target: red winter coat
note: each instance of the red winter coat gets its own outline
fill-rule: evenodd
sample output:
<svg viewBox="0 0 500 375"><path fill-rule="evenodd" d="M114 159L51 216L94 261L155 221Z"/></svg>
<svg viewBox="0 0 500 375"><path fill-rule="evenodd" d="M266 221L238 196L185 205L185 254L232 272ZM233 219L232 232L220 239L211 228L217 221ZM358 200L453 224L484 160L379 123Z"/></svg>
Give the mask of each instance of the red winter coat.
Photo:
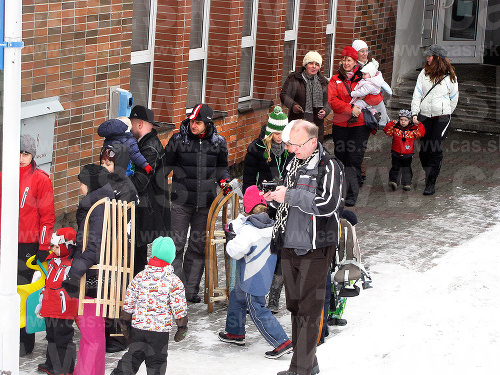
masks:
<svg viewBox="0 0 500 375"><path fill-rule="evenodd" d="M39 243L39 250L50 250L50 242L55 221L54 202L54 197L51 182L49 177L43 170L36 168L34 170L31 164L20 168L19 199L19 243ZM0 209L1 207L1 197L2 175L0 172Z"/></svg>
<svg viewBox="0 0 500 375"><path fill-rule="evenodd" d="M362 76L359 66L354 67L354 75L350 80L343 76L340 72L332 77L329 82L328 91L328 102L334 113L333 121L333 125L344 127L360 126L365 125L364 118L361 113L358 117L357 122L348 124L347 122L350 118L352 113L352 109L350 92L355 89ZM377 95L367 95L364 99L365 102L370 105L375 105L380 103L383 99L382 93Z"/></svg>
<svg viewBox="0 0 500 375"><path fill-rule="evenodd" d="M41 316L46 317L64 319L73 319L77 316L78 304L78 299L70 297L62 286L62 282L67 277L72 261L69 257L70 256L58 257L53 253L46 259L49 261L48 268L48 273L45 287L42 293L43 297L40 313Z"/></svg>
<svg viewBox="0 0 500 375"><path fill-rule="evenodd" d="M402 127L398 120L394 120L386 124L384 128L384 132L389 136L393 138L392 145L392 151L400 155L414 154L414 142L416 138L422 137L425 133L425 128L421 122L411 124L406 127Z"/></svg>

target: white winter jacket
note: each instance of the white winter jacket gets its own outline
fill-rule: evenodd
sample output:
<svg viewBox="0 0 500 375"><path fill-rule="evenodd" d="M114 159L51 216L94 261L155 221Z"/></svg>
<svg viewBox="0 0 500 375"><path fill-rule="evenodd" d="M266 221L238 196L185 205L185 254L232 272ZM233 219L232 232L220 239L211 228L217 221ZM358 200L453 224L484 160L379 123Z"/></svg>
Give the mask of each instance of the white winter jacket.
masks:
<svg viewBox="0 0 500 375"><path fill-rule="evenodd" d="M459 95L458 88L458 82L451 82L449 75L444 78L425 98L422 102L422 99L434 84L429 77L425 75L425 70L422 70L418 76L416 85L414 91L411 106L411 111L414 116L420 114L429 117L433 117L443 115L451 115L455 110L458 100Z"/></svg>

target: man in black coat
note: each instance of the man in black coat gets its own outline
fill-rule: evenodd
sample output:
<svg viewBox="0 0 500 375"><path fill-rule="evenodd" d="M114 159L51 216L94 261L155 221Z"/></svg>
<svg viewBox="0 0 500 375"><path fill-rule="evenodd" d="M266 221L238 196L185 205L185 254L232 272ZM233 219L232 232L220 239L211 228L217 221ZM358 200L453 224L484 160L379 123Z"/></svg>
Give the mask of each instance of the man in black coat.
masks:
<svg viewBox="0 0 500 375"><path fill-rule="evenodd" d="M198 295L200 281L204 271L205 259L206 224L210 207L217 194L217 183L223 188L225 193L229 192L228 154L226 140L219 134L212 120L213 111L206 103L195 106L191 114L180 124L180 131L171 138L165 148L165 155L164 162L166 175L173 169L171 204L171 214L174 219L171 226L172 235L176 248L176 255L173 265L176 273L184 283L187 300L196 304L202 300ZM184 252L189 226L190 230L189 243L184 255Z"/></svg>
<svg viewBox="0 0 500 375"><path fill-rule="evenodd" d="M136 210L136 216L135 223L136 227L134 269L134 275L143 270L147 262L147 245L155 240L158 236L169 236L170 224L168 201L168 197L163 188L158 185L156 173L163 157L163 146L158 138L156 129L154 128L159 126L154 120L154 113L152 110L140 105L136 105L131 111L130 118L132 125L131 132L137 140L140 152L146 159L148 163L152 168L152 171L148 173L143 169L136 165L134 175L130 177L137 190L139 197L139 204Z"/></svg>

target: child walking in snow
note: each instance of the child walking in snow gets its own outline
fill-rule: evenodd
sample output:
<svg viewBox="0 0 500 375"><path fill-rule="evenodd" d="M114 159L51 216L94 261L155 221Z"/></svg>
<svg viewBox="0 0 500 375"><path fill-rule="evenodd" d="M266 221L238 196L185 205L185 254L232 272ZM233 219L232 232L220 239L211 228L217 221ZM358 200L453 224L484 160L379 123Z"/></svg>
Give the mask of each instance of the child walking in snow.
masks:
<svg viewBox="0 0 500 375"><path fill-rule="evenodd" d="M392 154L392 166L389 175L389 187L394 191L401 182L403 188L406 192L411 189L412 177L413 175L411 165L414 152L414 143L416 138L422 137L425 133L425 128L421 122L414 123L412 119L411 111L402 109L399 113L399 119L390 122L384 127L384 131L388 136L393 138L391 154Z"/></svg>
<svg viewBox="0 0 500 375"><path fill-rule="evenodd" d="M98 127L98 135L105 138L103 145L104 147L117 142L123 144L128 147L130 154L130 158L133 163L146 171L147 175L153 170L145 158L140 152L137 141L131 132L132 125L130 119L122 116L115 119L111 119L104 122ZM128 170L127 173L129 175Z"/></svg>
<svg viewBox="0 0 500 375"><path fill-rule="evenodd" d="M136 374L143 361L145 361L148 375L161 375L166 374L168 342L174 319L178 327L173 341L181 341L187 333L187 305L183 283L175 274L171 264L175 257L175 246L173 240L169 237L158 237L152 243L152 256L144 270L138 273L127 288L122 315L125 320L131 319L130 346L113 371L111 375Z"/></svg>
<svg viewBox="0 0 500 375"><path fill-rule="evenodd" d="M376 95L380 93L383 85L387 85L382 76L382 72L378 71L379 64L374 58L369 62L361 69L363 79L361 79L355 89L351 93L352 101L349 103L356 106L362 110L367 109L371 112L380 125L385 125L387 122L387 113L383 100L379 103L373 106L368 105L363 99L368 94ZM348 123L357 121L356 117L352 116L348 121Z"/></svg>
<svg viewBox="0 0 500 375"><path fill-rule="evenodd" d="M48 273L46 279L46 284L40 296L40 302L36 308L37 315L45 317L47 346L45 362L38 365L38 370L50 374L72 374L74 369L76 354L76 346L73 342L74 329L73 324L74 320L77 315L78 299L70 297L62 287L62 283L66 278L71 266L70 256L76 245L76 232L72 227L58 229L51 237L51 253L47 258L48 264Z"/></svg>
<svg viewBox="0 0 500 375"><path fill-rule="evenodd" d="M233 258L238 260L239 278L237 285L230 293L225 332L219 332L218 336L221 341L238 345L245 345L245 327L247 308L252 320L261 334L274 349L265 353L266 358L278 358L293 350L291 342L276 318L265 305L265 295L269 292L275 268L277 257L270 252L270 242L274 223L267 214L267 205L256 185L252 185L246 189L243 200L246 217L240 216L230 223L226 231L227 244L226 249L228 254Z"/></svg>

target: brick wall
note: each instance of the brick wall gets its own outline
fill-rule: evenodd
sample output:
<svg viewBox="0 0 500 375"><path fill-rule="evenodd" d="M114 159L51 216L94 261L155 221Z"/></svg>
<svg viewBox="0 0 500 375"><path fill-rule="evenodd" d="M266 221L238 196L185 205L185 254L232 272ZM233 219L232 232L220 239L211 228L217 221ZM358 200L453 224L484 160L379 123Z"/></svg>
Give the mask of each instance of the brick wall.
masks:
<svg viewBox="0 0 500 375"><path fill-rule="evenodd" d="M106 119L108 115L109 87L117 85L128 90L130 75L130 60L132 28L132 0L49 1L23 0L23 39L25 46L22 51L22 101L29 101L58 95L64 111L60 112L55 128L53 161L51 173L55 197L56 214L75 209L78 201L79 187L77 176L81 166L98 160L98 153L103 140L96 135L96 126Z"/></svg>
<svg viewBox="0 0 500 375"><path fill-rule="evenodd" d="M27 101L58 95L65 110L59 114L55 129L53 163L51 174L54 187L57 214L75 209L79 197L77 175L84 164L97 161L102 139L96 135L96 127L108 117L109 87L117 85L128 90L130 82L130 64L132 21L132 0L101 0L79 1L23 0L23 38L25 45L22 57L22 100ZM216 121L217 129L228 141L230 165L243 161L247 146L259 133L261 125L266 122L269 109L264 108L243 112L238 111L239 79L243 10L244 0L211 0L207 69L206 101L216 110L227 112L228 117ZM191 0L158 0L152 106L158 119L178 125L185 118L189 59ZM386 77L390 77L392 65L391 54L394 47L397 0L338 0L335 56L339 56L343 46L358 38L366 40L374 56L382 63L381 69ZM287 0L259 0L256 43L253 98L272 101L279 105L279 94L281 89ZM325 49L328 0L301 0L296 62L299 67L306 52L317 49L323 56ZM331 133L331 119L326 124L326 134ZM168 134L159 135L163 143L167 142Z"/></svg>

